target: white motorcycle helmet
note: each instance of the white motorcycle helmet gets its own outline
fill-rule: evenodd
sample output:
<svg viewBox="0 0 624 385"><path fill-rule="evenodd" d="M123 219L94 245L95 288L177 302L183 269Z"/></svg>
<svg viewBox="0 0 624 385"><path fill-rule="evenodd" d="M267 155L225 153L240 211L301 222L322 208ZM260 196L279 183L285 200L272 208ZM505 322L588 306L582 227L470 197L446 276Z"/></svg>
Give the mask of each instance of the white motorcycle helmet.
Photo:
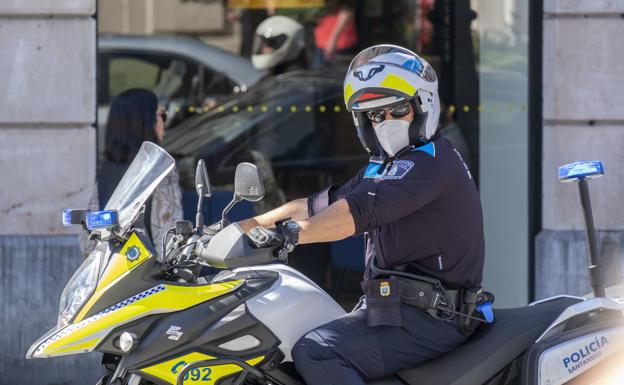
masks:
<svg viewBox="0 0 624 385"><path fill-rule="evenodd" d="M429 63L411 51L395 45L384 44L370 47L360 52L351 62L344 83L344 98L347 109L352 112L360 141L369 154L375 157L384 159L392 157L403 149L422 145L430 141L437 131L440 109L437 79L435 72ZM414 110L414 118L409 124L405 122L402 128L400 124L393 128L389 135L387 129L384 137L380 137L373 127L371 119L379 123L378 130L383 123L384 108L400 108L409 102ZM388 140L394 141L391 145L393 149L389 150Z"/></svg>
<svg viewBox="0 0 624 385"><path fill-rule="evenodd" d="M252 53L252 62L255 68L262 70L270 69L280 64L295 60L300 54L305 47L303 26L296 21L288 17L279 15L270 17L260 23L256 30Z"/></svg>

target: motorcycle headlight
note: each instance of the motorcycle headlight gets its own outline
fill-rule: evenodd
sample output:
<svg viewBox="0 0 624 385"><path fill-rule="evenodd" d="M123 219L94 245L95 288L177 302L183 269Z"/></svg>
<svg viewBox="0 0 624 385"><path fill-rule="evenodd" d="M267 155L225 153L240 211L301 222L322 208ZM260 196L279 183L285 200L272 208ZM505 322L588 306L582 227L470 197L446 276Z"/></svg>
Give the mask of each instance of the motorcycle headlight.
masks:
<svg viewBox="0 0 624 385"><path fill-rule="evenodd" d="M96 288L98 280L100 267L102 263L103 256L105 252L101 247L98 247L92 251L88 257L76 271L64 289L61 296L60 302L58 322L58 329L62 328L68 325L77 312L88 299Z"/></svg>

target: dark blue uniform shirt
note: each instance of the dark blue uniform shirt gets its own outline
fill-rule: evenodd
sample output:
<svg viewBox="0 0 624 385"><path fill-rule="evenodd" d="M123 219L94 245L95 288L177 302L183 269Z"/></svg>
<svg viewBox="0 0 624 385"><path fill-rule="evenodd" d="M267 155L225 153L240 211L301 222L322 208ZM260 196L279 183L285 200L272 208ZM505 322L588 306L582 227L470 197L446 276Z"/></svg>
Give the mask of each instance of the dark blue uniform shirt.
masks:
<svg viewBox="0 0 624 385"><path fill-rule="evenodd" d="M356 235L364 234L366 242L366 267L373 256L379 268L394 268L400 265L409 264L409 271L440 279L449 289L481 285L484 259L484 240L482 210L478 191L467 167L450 142L442 136L434 141L401 155L397 160L382 167L382 164L372 162L343 186L335 185L308 198L309 216L315 215L339 199L346 199L355 223Z"/></svg>

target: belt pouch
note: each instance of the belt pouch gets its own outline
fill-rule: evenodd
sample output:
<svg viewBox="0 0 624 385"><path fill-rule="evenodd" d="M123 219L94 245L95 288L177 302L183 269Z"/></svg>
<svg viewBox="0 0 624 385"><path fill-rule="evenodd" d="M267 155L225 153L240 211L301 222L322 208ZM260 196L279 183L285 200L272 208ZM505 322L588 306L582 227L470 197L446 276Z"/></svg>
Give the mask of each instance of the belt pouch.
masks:
<svg viewBox="0 0 624 385"><path fill-rule="evenodd" d="M403 326L403 321L402 316L400 287L396 278L392 277L387 279L379 279L362 281L361 285L366 298L367 326Z"/></svg>
<svg viewBox="0 0 624 385"><path fill-rule="evenodd" d="M398 278L399 284L401 287L402 295L402 299L404 303L422 310L427 311L432 308L432 300L435 296L432 285L427 283L420 282L413 279L402 278Z"/></svg>

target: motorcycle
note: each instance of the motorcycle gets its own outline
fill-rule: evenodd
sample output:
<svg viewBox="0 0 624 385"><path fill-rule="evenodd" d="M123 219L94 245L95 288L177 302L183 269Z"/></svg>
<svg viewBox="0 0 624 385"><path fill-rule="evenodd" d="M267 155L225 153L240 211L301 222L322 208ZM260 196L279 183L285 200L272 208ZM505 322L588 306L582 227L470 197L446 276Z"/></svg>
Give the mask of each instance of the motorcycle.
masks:
<svg viewBox="0 0 624 385"><path fill-rule="evenodd" d="M279 385L305 385L294 369L291 353L294 344L305 333L344 314L344 310L325 292L304 275L288 266L288 252L261 232L245 234L236 223L228 224L227 212L241 200L256 201L264 196L264 187L256 167L249 163L240 163L236 169L233 201L224 209L221 222L205 228L201 212L203 199L211 196L208 176L203 161L199 162L196 173L196 185L199 198L195 227L190 221L179 221L162 240L159 252L150 241L143 222L144 204L159 183L174 167L174 159L157 145L145 142L102 212L64 210L64 225L83 225L98 244L70 279L61 296L58 324L30 347L26 358L44 358L97 351L103 354L102 363L109 371L96 385L272 384ZM522 308L494 310L495 322L481 325L465 344L451 352L418 367L367 383L379 385L465 384L523 384L553 385L568 383L579 376L601 370L598 364L622 351L624 301L605 297L603 277L593 267L592 278L599 296L589 299L567 296L546 299ZM587 178L599 174L587 164L564 169L562 179L578 179L587 191ZM591 212L588 194L584 206ZM596 261L595 240L592 258Z"/></svg>

